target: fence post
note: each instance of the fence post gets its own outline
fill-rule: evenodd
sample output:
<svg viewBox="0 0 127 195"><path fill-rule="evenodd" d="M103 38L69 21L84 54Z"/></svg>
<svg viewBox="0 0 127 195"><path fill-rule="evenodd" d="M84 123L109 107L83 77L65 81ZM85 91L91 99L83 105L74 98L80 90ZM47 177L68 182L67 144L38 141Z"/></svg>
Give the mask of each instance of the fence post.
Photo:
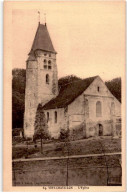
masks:
<svg viewBox="0 0 127 195"><path fill-rule="evenodd" d="M101 144L102 151L104 155L106 165L107 175L107 187L109 183L108 184L109 178L108 166L107 162L106 157L103 147L103 146L101 142L100 140L100 146Z"/></svg>
<svg viewBox="0 0 127 195"><path fill-rule="evenodd" d="M67 171L66 182L66 186L68 186L68 182L69 184L68 179L69 174L68 173L68 169L69 157L69 152L68 141L68 137L66 142L67 150Z"/></svg>

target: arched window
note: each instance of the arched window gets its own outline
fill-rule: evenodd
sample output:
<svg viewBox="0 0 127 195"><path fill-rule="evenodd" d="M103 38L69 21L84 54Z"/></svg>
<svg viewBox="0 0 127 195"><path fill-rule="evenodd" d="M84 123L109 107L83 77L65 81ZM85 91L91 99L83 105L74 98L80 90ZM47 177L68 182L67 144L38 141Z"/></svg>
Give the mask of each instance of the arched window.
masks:
<svg viewBox="0 0 127 195"><path fill-rule="evenodd" d="M49 84L49 76L50 75L46 74L46 84Z"/></svg>
<svg viewBox="0 0 127 195"><path fill-rule="evenodd" d="M48 63L48 65L51 65L51 60L49 60Z"/></svg>
<svg viewBox="0 0 127 195"><path fill-rule="evenodd" d="M51 69L51 61L49 59L48 64L48 69Z"/></svg>
<svg viewBox="0 0 127 195"><path fill-rule="evenodd" d="M48 60L44 59L44 69L47 69L47 61Z"/></svg>
<svg viewBox="0 0 127 195"><path fill-rule="evenodd" d="M49 112L47 112L47 123L49 120Z"/></svg>
<svg viewBox="0 0 127 195"><path fill-rule="evenodd" d="M96 116L98 117L102 116L102 106L100 101L97 101L96 106Z"/></svg>
<svg viewBox="0 0 127 195"><path fill-rule="evenodd" d="M55 123L57 123L57 112L55 110Z"/></svg>
<svg viewBox="0 0 127 195"><path fill-rule="evenodd" d="M111 114L112 116L115 115L115 105L113 101L111 104Z"/></svg>
<svg viewBox="0 0 127 195"><path fill-rule="evenodd" d="M45 58L44 60L44 64L47 64L47 60Z"/></svg>

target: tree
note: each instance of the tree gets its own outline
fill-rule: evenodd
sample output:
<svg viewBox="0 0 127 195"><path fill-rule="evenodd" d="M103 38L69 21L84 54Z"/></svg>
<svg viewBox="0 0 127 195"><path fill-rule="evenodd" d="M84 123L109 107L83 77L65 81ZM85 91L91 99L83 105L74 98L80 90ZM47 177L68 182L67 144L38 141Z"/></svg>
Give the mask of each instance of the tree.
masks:
<svg viewBox="0 0 127 195"><path fill-rule="evenodd" d="M58 80L58 83L59 89L64 85L66 85L70 83L82 80L82 79L74 75L69 75L64 77L63 77Z"/></svg>
<svg viewBox="0 0 127 195"><path fill-rule="evenodd" d="M34 128L35 126L35 132L33 140L36 141L36 139L41 139L41 153L43 153L42 144L42 140L45 139L49 138L48 129L48 127L44 111L41 104L39 104L37 109L35 121Z"/></svg>
<svg viewBox="0 0 127 195"><path fill-rule="evenodd" d="M120 78L116 78L109 81L106 81L105 83L108 88L115 97L121 102L121 78L119 77Z"/></svg>
<svg viewBox="0 0 127 195"><path fill-rule="evenodd" d="M26 70L24 69L13 69L12 72L12 77L13 75L12 80L12 128L23 128L23 120L25 105L25 92L26 76Z"/></svg>

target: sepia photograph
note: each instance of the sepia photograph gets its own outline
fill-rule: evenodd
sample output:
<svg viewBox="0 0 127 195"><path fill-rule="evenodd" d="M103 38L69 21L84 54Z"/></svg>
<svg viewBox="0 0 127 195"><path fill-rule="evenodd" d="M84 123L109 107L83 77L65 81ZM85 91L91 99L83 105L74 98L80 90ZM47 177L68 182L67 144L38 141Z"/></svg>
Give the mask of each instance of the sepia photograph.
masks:
<svg viewBox="0 0 127 195"><path fill-rule="evenodd" d="M4 97L5 110L4 119L4 185L5 191L21 191L26 189L44 191L60 190L63 191L125 191L125 1L87 1L65 1L11 2L5 1L4 6L4 80L5 88Z"/></svg>

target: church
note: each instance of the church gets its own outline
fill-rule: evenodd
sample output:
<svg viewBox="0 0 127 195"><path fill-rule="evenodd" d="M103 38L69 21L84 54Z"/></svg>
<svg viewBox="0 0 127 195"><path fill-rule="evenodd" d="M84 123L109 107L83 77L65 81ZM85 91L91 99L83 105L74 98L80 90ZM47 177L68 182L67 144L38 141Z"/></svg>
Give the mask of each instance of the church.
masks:
<svg viewBox="0 0 127 195"><path fill-rule="evenodd" d="M97 136L117 136L117 128L116 130L117 121L121 119L121 104L112 94L107 87L103 81L99 76L95 76L83 79L63 85L59 90L58 85L58 76L56 58L57 53L52 43L47 27L46 23L41 25L39 22L35 37L28 58L26 62L26 78L25 101L24 126L24 134L26 138L28 137L32 138L35 131L34 126L36 113L38 105L41 104L46 117L49 132L51 137L58 138L62 129L70 131L70 136L74 137L78 139L87 138Z"/></svg>

